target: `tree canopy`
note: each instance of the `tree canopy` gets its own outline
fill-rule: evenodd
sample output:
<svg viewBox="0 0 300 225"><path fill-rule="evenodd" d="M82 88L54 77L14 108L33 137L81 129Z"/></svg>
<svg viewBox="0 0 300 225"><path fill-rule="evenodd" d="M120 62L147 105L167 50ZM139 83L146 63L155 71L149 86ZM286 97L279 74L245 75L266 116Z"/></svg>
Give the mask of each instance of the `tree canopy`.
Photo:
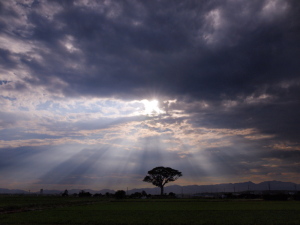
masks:
<svg viewBox="0 0 300 225"><path fill-rule="evenodd" d="M178 178L182 176L182 174L180 171L173 169L169 167L165 167L159 166L161 167L156 167L149 171L148 170L148 175L142 180L145 182L151 183L154 185L161 188L161 195L163 195L163 190L165 185L170 182L177 180Z"/></svg>
<svg viewBox="0 0 300 225"><path fill-rule="evenodd" d="M126 192L123 190L119 190L115 193L115 197L118 199L122 199L126 197Z"/></svg>

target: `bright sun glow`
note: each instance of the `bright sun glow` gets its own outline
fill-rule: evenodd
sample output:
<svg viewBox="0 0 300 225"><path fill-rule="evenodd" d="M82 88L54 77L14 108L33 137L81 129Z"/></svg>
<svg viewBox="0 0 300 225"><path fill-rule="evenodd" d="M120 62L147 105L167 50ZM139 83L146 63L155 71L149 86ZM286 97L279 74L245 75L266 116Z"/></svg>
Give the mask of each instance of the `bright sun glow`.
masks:
<svg viewBox="0 0 300 225"><path fill-rule="evenodd" d="M142 100L143 103L145 108L145 113L148 114L157 114L161 113L161 111L158 106L158 102L159 101L155 100L150 101L145 99L146 100Z"/></svg>

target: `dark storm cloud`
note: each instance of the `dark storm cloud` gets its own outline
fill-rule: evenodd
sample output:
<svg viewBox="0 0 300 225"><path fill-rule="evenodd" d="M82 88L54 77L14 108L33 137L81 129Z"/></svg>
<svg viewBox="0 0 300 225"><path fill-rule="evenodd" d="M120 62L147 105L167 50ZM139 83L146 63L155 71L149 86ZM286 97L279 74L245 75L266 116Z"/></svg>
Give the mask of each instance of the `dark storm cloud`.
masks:
<svg viewBox="0 0 300 225"><path fill-rule="evenodd" d="M85 5L56 2L58 9L51 20L41 9L43 3L36 1L29 7L27 19L30 26L27 38L39 44L40 48L35 50L44 59L44 63L20 56L21 63L27 65L34 78L28 79L31 84L46 85L49 81L49 76L57 76L69 85L62 90L66 95L123 96L145 96L151 94L174 96L188 95L194 98L219 100L223 95L233 98L241 94L250 94L265 85L272 85L286 80L298 78L299 64L299 50L296 46L299 41L299 6L296 1L287 1L283 3L276 1L277 5L268 12L265 8L270 1L235 2L231 1L186 1L182 2L170 1L141 1L135 2L129 1L101 3L94 9ZM68 36L72 37L72 44L78 51L70 52L64 45ZM79 69L70 68L66 62L80 65ZM4 65L12 64L8 58L4 56ZM288 8L283 12L279 12L286 4ZM15 37L26 40L15 32ZM55 2L47 2L48 5L55 5ZM19 4L14 7L26 7Z"/></svg>
<svg viewBox="0 0 300 225"><path fill-rule="evenodd" d="M276 138L283 137L289 139L293 141L298 141L299 137L300 129L298 125L300 123L298 115L300 107L298 102L285 103L262 104L249 105L237 107L234 107L230 110L220 110L216 107L212 110L203 110L204 112L194 114L194 118L189 118L189 121L195 125L193 126L203 126L213 128L227 128L231 129L252 128L257 128L263 133L271 135L276 135Z"/></svg>
<svg viewBox="0 0 300 225"><path fill-rule="evenodd" d="M253 10L247 18L238 15L235 19L221 3L216 3L212 6L208 3L193 13L198 14L192 23L192 18L188 17L186 7L170 2L164 6L160 4L153 4L144 7L147 13L142 18L125 5L121 5L123 12L115 20L109 19L101 14L72 7L58 15L59 21L68 26L63 34L70 34L77 37L78 48L83 51L83 58L86 62L86 69L95 65L94 71L90 70L79 81L84 81L80 88L86 86L96 94L103 88L112 87L103 94L115 95L117 89L124 93L141 94L138 89L145 88L149 91L157 87L159 93L177 95L186 94L195 97L203 95L207 98L219 98L221 94L232 96L242 93L252 93L259 86L297 77L299 68L299 52L294 49L295 44L300 40L293 35L289 36L291 32L298 32L299 24L293 24L297 19L297 8L291 8L289 13L274 21L257 23L253 27L246 25L252 23L253 17L257 16ZM221 31L208 31L207 33L212 35L216 32L220 32L217 37L216 43L212 43L212 48L203 40L203 36L210 21L204 21L204 14L215 9L220 9L221 20L227 20L228 28L220 27ZM51 44L53 37L60 39L62 35L56 35L55 31L43 31L43 27L54 27L47 23L42 25L34 23L38 26L34 31L36 38ZM136 29L129 21L135 19L143 24ZM68 76L62 76L67 82L76 85ZM200 32L198 40L192 41L196 32ZM47 37L39 36L40 28ZM257 6L252 8L257 11ZM190 27L190 23L195 27Z"/></svg>
<svg viewBox="0 0 300 225"><path fill-rule="evenodd" d="M12 57L11 51L10 53L8 50L2 49L0 47L0 64L4 66L5 69L8 69L16 66L16 64Z"/></svg>

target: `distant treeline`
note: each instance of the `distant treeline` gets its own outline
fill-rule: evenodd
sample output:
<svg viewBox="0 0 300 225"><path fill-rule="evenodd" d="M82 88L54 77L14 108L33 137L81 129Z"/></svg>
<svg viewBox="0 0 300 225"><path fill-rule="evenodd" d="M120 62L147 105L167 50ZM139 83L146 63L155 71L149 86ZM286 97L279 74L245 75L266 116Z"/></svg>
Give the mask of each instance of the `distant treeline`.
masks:
<svg viewBox="0 0 300 225"><path fill-rule="evenodd" d="M147 194L145 191L132 193L133 194L127 195L126 192L123 190L119 190L114 193L111 193L107 192L104 194L99 193L91 194L90 192L86 191L83 190L78 193L69 194L67 189L61 195L61 196L66 197L72 196L75 197L101 197L122 199L127 198L139 199L148 198L156 198L159 196L155 195ZM167 198L176 198L176 194L172 192L168 193L170 194L165 194L164 197Z"/></svg>
<svg viewBox="0 0 300 225"><path fill-rule="evenodd" d="M162 195L154 195L148 194L144 191L140 192L136 192L129 195L123 190L119 190L114 193L107 192L104 194L99 193L91 194L90 192L82 190L78 193L68 194L68 190L65 190L60 196L67 197L88 197L107 198L126 199L124 198L139 199L164 198L187 198L210 199L252 199L275 200L300 200L300 191L296 192L278 191L266 191L259 194L256 194L252 192L248 192L234 193L230 192L226 193L204 193L192 195L186 195L176 194L172 192Z"/></svg>

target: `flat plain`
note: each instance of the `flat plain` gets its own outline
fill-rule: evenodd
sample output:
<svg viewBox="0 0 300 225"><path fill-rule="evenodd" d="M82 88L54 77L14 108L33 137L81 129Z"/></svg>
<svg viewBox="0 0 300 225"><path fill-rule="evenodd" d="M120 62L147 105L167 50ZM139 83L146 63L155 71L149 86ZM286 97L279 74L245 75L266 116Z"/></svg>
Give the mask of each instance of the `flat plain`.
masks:
<svg viewBox="0 0 300 225"><path fill-rule="evenodd" d="M100 198L49 197L33 196L6 196L0 198L0 224L176 224L254 224L268 224L272 225L287 224L299 224L300 218L300 201L274 201L252 200L212 200L190 199L157 199L149 200L145 199L123 200Z"/></svg>

